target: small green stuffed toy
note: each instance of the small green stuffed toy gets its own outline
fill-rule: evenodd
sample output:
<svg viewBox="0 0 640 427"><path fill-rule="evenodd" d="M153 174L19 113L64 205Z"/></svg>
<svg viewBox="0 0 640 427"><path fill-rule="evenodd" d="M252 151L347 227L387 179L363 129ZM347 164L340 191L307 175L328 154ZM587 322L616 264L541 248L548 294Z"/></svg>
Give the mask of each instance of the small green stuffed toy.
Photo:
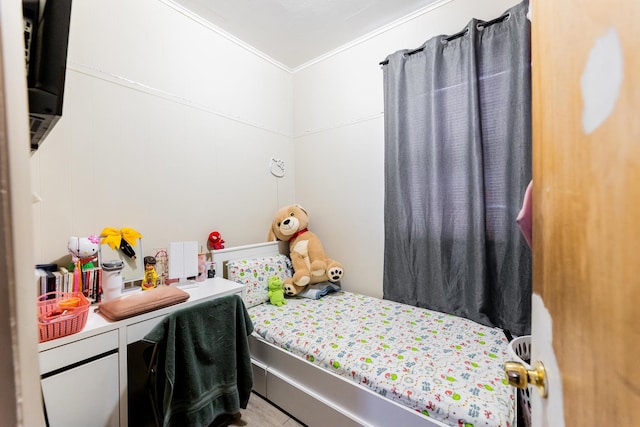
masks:
<svg viewBox="0 0 640 427"><path fill-rule="evenodd" d="M286 304L283 287L283 281L277 276L271 276L268 281L268 295L270 299L271 304L279 306Z"/></svg>

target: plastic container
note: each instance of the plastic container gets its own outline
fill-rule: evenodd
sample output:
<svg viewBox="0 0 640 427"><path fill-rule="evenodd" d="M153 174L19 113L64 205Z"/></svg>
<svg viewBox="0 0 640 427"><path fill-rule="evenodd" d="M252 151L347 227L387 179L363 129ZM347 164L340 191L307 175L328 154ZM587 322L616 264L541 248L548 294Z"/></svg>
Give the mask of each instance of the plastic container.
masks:
<svg viewBox="0 0 640 427"><path fill-rule="evenodd" d="M509 349L513 362L514 361L522 363L529 369L531 369L530 361L531 353L531 335L526 335L514 339L510 342ZM528 427L531 425L531 401L530 397L531 389L532 388L528 387L523 390L518 390L520 399L520 408L525 426Z"/></svg>
<svg viewBox="0 0 640 427"><path fill-rule="evenodd" d="M80 292L51 292L39 296L37 304L38 314L39 342L43 342L69 335L79 332L85 327L88 317L90 305L90 301Z"/></svg>
<svg viewBox="0 0 640 427"><path fill-rule="evenodd" d="M112 300L121 296L123 284L123 280L122 271L124 267L124 262L121 260L113 260L111 261L103 261L102 266L103 272L102 297L101 301L104 302Z"/></svg>

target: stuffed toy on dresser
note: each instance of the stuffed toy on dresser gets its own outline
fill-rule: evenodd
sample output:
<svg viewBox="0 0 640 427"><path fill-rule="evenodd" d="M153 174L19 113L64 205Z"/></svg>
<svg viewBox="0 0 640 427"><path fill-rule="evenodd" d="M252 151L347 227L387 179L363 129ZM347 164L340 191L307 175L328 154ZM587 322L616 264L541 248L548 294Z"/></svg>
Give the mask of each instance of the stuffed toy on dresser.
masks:
<svg viewBox="0 0 640 427"><path fill-rule="evenodd" d="M294 274L292 278L287 278L284 282L284 291L286 295L291 296L297 295L308 285L324 282L338 282L342 277L344 273L342 265L325 254L321 241L314 233L308 230L308 215L305 209L298 205L291 205L281 208L275 215L268 237L268 241L279 240L289 242L289 255L293 266Z"/></svg>

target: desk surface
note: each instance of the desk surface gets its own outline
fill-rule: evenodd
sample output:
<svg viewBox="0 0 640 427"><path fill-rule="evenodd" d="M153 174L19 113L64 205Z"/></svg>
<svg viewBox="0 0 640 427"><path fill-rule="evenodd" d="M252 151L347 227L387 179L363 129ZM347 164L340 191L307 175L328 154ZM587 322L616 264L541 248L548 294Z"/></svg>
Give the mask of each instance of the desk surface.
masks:
<svg viewBox="0 0 640 427"><path fill-rule="evenodd" d="M194 282L192 286L181 288L190 294L190 298L184 302L129 318L114 322L109 321L94 311L97 306L91 306L87 322L83 330L77 333L49 341L38 344L38 351L41 352L109 331L118 329L156 317L165 315L175 310L183 308L204 300L241 292L244 287L244 285L222 278L211 278L201 282ZM140 290L128 291L131 292L143 292Z"/></svg>

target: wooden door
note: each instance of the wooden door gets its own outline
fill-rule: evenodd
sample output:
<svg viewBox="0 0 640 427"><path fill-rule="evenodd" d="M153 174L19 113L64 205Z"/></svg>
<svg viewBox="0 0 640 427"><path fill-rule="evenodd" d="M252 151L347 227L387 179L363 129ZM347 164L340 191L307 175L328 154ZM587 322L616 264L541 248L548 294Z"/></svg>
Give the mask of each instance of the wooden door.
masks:
<svg viewBox="0 0 640 427"><path fill-rule="evenodd" d="M533 228L533 293L532 360L542 360L549 372L549 394L547 399L532 398L533 426L640 426L640 241L640 12L640 2L633 0L611 1L531 0L533 93Z"/></svg>

